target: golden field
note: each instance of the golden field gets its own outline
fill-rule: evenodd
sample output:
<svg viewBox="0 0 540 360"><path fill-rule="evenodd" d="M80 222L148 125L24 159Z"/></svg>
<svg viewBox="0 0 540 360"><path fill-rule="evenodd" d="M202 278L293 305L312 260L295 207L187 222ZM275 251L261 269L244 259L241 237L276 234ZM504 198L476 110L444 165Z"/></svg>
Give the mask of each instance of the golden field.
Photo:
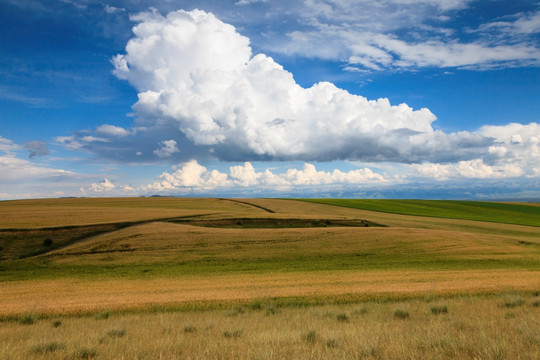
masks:
<svg viewBox="0 0 540 360"><path fill-rule="evenodd" d="M540 290L540 227L519 225L515 212L508 221L491 222L403 215L291 200L259 199L124 198L120 199L56 199L0 202L0 357L4 359L41 358L48 359L81 358L116 359L246 358L261 359L303 358L468 358L472 359L537 358L540 350L538 294ZM430 308L447 305L447 312L434 314ZM393 313L398 310L409 314L403 319ZM109 319L95 319L105 313ZM59 320L62 326L50 325Z"/></svg>
<svg viewBox="0 0 540 360"><path fill-rule="evenodd" d="M0 358L13 360L28 359L148 359L384 359L538 359L540 355L540 307L540 296L533 294L510 295L412 299L405 301L366 301L358 303L301 307L278 307L263 302L206 311L119 313L99 312L92 316L80 317L57 316L45 319L22 318L18 321L0 323Z"/></svg>

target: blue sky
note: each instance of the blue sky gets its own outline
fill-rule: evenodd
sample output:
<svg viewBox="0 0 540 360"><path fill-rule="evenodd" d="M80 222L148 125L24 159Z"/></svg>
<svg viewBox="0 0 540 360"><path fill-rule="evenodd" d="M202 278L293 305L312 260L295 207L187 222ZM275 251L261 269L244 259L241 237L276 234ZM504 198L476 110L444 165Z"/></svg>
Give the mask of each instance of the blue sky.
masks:
<svg viewBox="0 0 540 360"><path fill-rule="evenodd" d="M149 195L260 196L540 200L540 2L520 0L433 0L177 1L135 0L113 1L67 0L56 1L0 0L0 199L70 196L128 196Z"/></svg>

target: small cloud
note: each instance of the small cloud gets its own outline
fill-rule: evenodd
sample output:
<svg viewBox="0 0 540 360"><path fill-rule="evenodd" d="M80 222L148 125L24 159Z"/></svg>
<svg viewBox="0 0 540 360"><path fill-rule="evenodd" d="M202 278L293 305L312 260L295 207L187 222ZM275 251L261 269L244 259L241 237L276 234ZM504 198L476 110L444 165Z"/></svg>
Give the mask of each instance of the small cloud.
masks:
<svg viewBox="0 0 540 360"><path fill-rule="evenodd" d="M70 4L75 7L79 9L83 10L87 8L87 4L79 2L75 0L59 0L64 3Z"/></svg>
<svg viewBox="0 0 540 360"><path fill-rule="evenodd" d="M235 5L244 6L244 5L248 5L256 3L265 3L269 0L240 0L236 2Z"/></svg>
<svg viewBox="0 0 540 360"><path fill-rule="evenodd" d="M86 142L107 142L110 141L106 139L101 137L95 137L90 135L88 136L83 136L81 139Z"/></svg>
<svg viewBox="0 0 540 360"><path fill-rule="evenodd" d="M105 10L108 14L112 14L120 12L123 12L127 9L123 8L117 8L119 7L109 6L107 3L105 6Z"/></svg>
<svg viewBox="0 0 540 360"><path fill-rule="evenodd" d="M44 156L49 154L49 151L47 147L47 143L44 141L33 141L29 142L25 142L24 148L30 150L29 158L33 158L37 156Z"/></svg>
<svg viewBox="0 0 540 360"><path fill-rule="evenodd" d="M165 140L160 142L161 147L152 152L160 158L170 157L173 154L179 152L179 150L177 146L177 142L174 140Z"/></svg>
<svg viewBox="0 0 540 360"><path fill-rule="evenodd" d="M72 135L73 136L61 136L54 138L56 139L54 140L63 145L68 149L73 150L78 150L82 149L83 145L76 137Z"/></svg>
<svg viewBox="0 0 540 360"><path fill-rule="evenodd" d="M99 126L96 130L97 133L101 133L102 134L123 137L131 134L131 132L121 127L116 126L107 124L106 124Z"/></svg>
<svg viewBox="0 0 540 360"><path fill-rule="evenodd" d="M15 150L19 147L18 146L10 140L2 137L1 135L0 138L0 151L4 151L6 152L10 151Z"/></svg>
<svg viewBox="0 0 540 360"><path fill-rule="evenodd" d="M0 181L3 183L22 183L30 181L51 180L56 180L75 177L78 174L61 169L55 169L37 165L27 160L20 159L14 156L0 156L0 167L2 171L0 175Z"/></svg>
<svg viewBox="0 0 540 360"><path fill-rule="evenodd" d="M111 181L107 179L104 179L98 183L92 183L88 189L88 191L96 193L100 193L107 192L114 190L116 187Z"/></svg>

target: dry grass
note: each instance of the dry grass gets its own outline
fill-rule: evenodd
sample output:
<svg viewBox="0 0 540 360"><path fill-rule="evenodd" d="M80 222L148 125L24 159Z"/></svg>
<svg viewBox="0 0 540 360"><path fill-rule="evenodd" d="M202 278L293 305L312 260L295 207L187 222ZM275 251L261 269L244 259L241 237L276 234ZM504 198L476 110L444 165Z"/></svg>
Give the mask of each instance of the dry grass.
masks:
<svg viewBox="0 0 540 360"><path fill-rule="evenodd" d="M157 222L132 227L96 237L89 241L75 244L50 254L51 261L63 263L75 262L79 264L103 261L105 255L110 263L152 263L159 261L191 262L203 259L218 259L241 260L286 258L293 259L300 257L350 255L361 257L430 256L450 256L455 259L475 259L488 256L492 259L540 259L540 238L519 237L506 235L477 234L472 232L403 228L333 228L279 229L230 229L208 228ZM534 244L534 246L525 246L519 241Z"/></svg>
<svg viewBox="0 0 540 360"><path fill-rule="evenodd" d="M41 319L31 325L9 322L0 323L0 358L15 360L32 358L39 359L179 359L538 359L540 355L540 319L538 307L529 305L535 298L525 293L486 297L469 297L422 299L393 302L367 302L345 305L328 305L299 308L276 308L264 303L256 309L234 307L226 309L201 312L114 314L106 319L97 320L93 317L64 317L60 326L53 326L54 319ZM508 296L521 296L525 303L521 307L509 309L501 305ZM443 305L448 308L448 313L433 315L431 307ZM397 310L410 315L405 318L395 318ZM348 317L346 322L338 320L339 315Z"/></svg>
<svg viewBox="0 0 540 360"><path fill-rule="evenodd" d="M230 213L235 214L249 214L255 212L265 212L259 209L242 204L218 199L172 198L85 198L83 199L54 199L32 200L0 201L0 229L25 229L79 225L86 225L121 222L146 220L219 213L222 217Z"/></svg>
<svg viewBox="0 0 540 360"><path fill-rule="evenodd" d="M159 305L163 307L188 307L194 304L204 308L205 304L247 303L257 299L281 298L280 302L286 303L289 297L308 304L329 301L356 301L364 299L467 293L494 293L511 290L530 291L540 289L540 277L538 271L512 271L508 270L488 271L463 270L459 271L422 271L314 272L266 274L246 274L183 276L178 278L87 280L74 279L11 281L0 283L0 314L4 316L22 315L26 313L45 314L84 313L101 310L147 309Z"/></svg>

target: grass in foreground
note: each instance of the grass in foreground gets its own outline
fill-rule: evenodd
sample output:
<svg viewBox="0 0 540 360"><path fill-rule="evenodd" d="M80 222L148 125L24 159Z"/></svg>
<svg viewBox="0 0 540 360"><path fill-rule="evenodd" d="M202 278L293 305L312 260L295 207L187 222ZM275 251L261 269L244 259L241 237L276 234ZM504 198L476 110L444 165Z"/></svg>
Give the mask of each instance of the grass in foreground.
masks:
<svg viewBox="0 0 540 360"><path fill-rule="evenodd" d="M13 321L0 323L0 358L15 360L32 358L39 359L239 359L515 359L537 359L540 355L540 307L532 305L538 300L538 295L529 293L513 293L493 296L470 296L450 298L432 298L382 302L373 301L344 305L330 305L299 307L281 307L262 301L257 305L235 306L218 310L202 311L126 314L112 314L106 318L97 316L36 319L32 324ZM508 307L509 301L520 305Z"/></svg>
<svg viewBox="0 0 540 360"><path fill-rule="evenodd" d="M408 215L471 220L494 222L511 224L535 226L540 226L540 208L537 204L515 203L482 202L476 201L452 201L430 200L371 200L365 199L361 200L357 199L303 199L303 201L374 211Z"/></svg>

